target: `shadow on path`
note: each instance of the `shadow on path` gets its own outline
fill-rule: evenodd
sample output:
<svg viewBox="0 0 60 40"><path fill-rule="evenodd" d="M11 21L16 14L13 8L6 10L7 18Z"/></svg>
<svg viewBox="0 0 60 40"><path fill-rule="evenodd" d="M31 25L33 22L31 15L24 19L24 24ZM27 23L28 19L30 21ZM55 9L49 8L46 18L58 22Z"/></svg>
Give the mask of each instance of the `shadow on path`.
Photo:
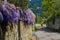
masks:
<svg viewBox="0 0 60 40"><path fill-rule="evenodd" d="M52 32L56 33L60 33L60 32L59 32L55 30L50 29L46 27L39 29L36 30L39 31L44 31L50 33L54 33Z"/></svg>

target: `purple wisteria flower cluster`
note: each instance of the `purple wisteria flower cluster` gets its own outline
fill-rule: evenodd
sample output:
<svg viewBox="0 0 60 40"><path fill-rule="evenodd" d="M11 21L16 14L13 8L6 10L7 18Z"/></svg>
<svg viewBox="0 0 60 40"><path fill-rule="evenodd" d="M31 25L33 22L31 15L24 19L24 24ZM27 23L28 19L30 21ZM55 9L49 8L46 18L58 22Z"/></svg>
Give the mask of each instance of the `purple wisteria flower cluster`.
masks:
<svg viewBox="0 0 60 40"><path fill-rule="evenodd" d="M5 4L1 5L0 6L0 21L7 20L5 21L11 22L18 23L18 19L19 20L23 21L29 24L33 23L35 21L35 17L36 17L34 13L29 9L26 10L22 10L20 7L16 7L14 4L8 3L7 4L3 5Z"/></svg>

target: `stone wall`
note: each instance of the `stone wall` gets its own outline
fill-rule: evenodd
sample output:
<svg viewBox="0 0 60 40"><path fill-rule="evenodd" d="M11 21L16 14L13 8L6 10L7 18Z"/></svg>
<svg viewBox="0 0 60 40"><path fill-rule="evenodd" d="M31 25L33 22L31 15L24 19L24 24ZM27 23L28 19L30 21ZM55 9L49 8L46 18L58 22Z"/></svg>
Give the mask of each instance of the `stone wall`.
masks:
<svg viewBox="0 0 60 40"><path fill-rule="evenodd" d="M20 26L21 31L20 29L21 33L21 39L24 40L31 40L32 36L32 25L28 25L25 23L21 21L20 24L21 28Z"/></svg>
<svg viewBox="0 0 60 40"><path fill-rule="evenodd" d="M18 40L18 25L14 23L10 23L6 24L7 23L3 24L0 26L0 40Z"/></svg>
<svg viewBox="0 0 60 40"><path fill-rule="evenodd" d="M30 40L32 36L32 25L29 25L21 21L19 21L19 24L11 23L6 24L8 25L3 25L3 23L1 27L0 25L0 40Z"/></svg>

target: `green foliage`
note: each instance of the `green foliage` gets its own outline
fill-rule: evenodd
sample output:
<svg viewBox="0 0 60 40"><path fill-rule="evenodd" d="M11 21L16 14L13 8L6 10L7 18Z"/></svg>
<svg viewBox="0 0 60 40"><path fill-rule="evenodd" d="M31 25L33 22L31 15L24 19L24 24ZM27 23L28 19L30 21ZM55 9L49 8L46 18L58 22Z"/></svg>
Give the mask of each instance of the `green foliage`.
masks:
<svg viewBox="0 0 60 40"><path fill-rule="evenodd" d="M46 17L50 16L53 12L52 9L53 9L52 5L53 7L53 1L51 0L45 0L42 2L42 6L44 10L44 12L43 12L45 17Z"/></svg>
<svg viewBox="0 0 60 40"><path fill-rule="evenodd" d="M28 7L28 0L8 0L8 2L15 4L17 6L21 7L23 9L27 9Z"/></svg>
<svg viewBox="0 0 60 40"><path fill-rule="evenodd" d="M60 0L43 0L42 5L43 10L44 9L43 13L45 18L46 16L47 20L48 21L52 19L56 19L54 18L57 17L59 14L60 16Z"/></svg>
<svg viewBox="0 0 60 40"><path fill-rule="evenodd" d="M42 17L37 15L36 21L37 23L41 23L42 21Z"/></svg>

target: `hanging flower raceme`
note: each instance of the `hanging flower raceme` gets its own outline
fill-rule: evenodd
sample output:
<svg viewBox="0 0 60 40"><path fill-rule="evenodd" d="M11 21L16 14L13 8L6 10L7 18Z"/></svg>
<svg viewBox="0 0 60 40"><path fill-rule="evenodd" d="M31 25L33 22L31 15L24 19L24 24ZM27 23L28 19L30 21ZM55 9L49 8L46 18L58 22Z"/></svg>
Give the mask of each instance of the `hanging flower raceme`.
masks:
<svg viewBox="0 0 60 40"><path fill-rule="evenodd" d="M20 10L16 10L16 7L12 4L13 5L9 4L7 8L8 8L10 15L11 13L10 19L9 17L10 22L14 22L17 23L20 16L19 14L21 13L17 12Z"/></svg>
<svg viewBox="0 0 60 40"><path fill-rule="evenodd" d="M20 18L20 12L17 8L16 14L18 18L19 20Z"/></svg>
<svg viewBox="0 0 60 40"><path fill-rule="evenodd" d="M36 18L35 14L30 10L32 9L28 9L25 11L27 11L31 18L32 19L31 22L35 22L35 18Z"/></svg>
<svg viewBox="0 0 60 40"><path fill-rule="evenodd" d="M24 17L24 21L27 21L28 24L34 23L36 15L35 17L34 13L29 9L28 9L24 11L23 10Z"/></svg>
<svg viewBox="0 0 60 40"><path fill-rule="evenodd" d="M1 4L0 7L0 12L3 12L3 8Z"/></svg>
<svg viewBox="0 0 60 40"><path fill-rule="evenodd" d="M0 22L3 21L3 16L1 12L0 13Z"/></svg>
<svg viewBox="0 0 60 40"><path fill-rule="evenodd" d="M25 19L25 13L23 13L23 10L19 7L17 7L18 10L17 11L19 14L19 20L24 21Z"/></svg>
<svg viewBox="0 0 60 40"><path fill-rule="evenodd" d="M4 20L11 22L18 23L18 20L20 17L19 13L20 14L19 10L16 10L16 8L13 4L7 3L9 4L1 5L0 6L0 11L3 16Z"/></svg>
<svg viewBox="0 0 60 40"><path fill-rule="evenodd" d="M25 10L23 10L19 7L17 7L13 4L7 2L7 0L5 0L4 3L4 4L0 5L0 13L1 11L0 16L0 21L7 20L5 21L11 22L18 23L18 20L20 20L28 23L29 24L33 23L35 21L35 17L36 17L33 12L29 9ZM7 3L5 3L5 2L6 2Z"/></svg>
<svg viewBox="0 0 60 40"><path fill-rule="evenodd" d="M8 13L4 5L0 5L0 12L2 13L4 21L6 19L7 20ZM4 18L5 18L5 19L4 20Z"/></svg>

